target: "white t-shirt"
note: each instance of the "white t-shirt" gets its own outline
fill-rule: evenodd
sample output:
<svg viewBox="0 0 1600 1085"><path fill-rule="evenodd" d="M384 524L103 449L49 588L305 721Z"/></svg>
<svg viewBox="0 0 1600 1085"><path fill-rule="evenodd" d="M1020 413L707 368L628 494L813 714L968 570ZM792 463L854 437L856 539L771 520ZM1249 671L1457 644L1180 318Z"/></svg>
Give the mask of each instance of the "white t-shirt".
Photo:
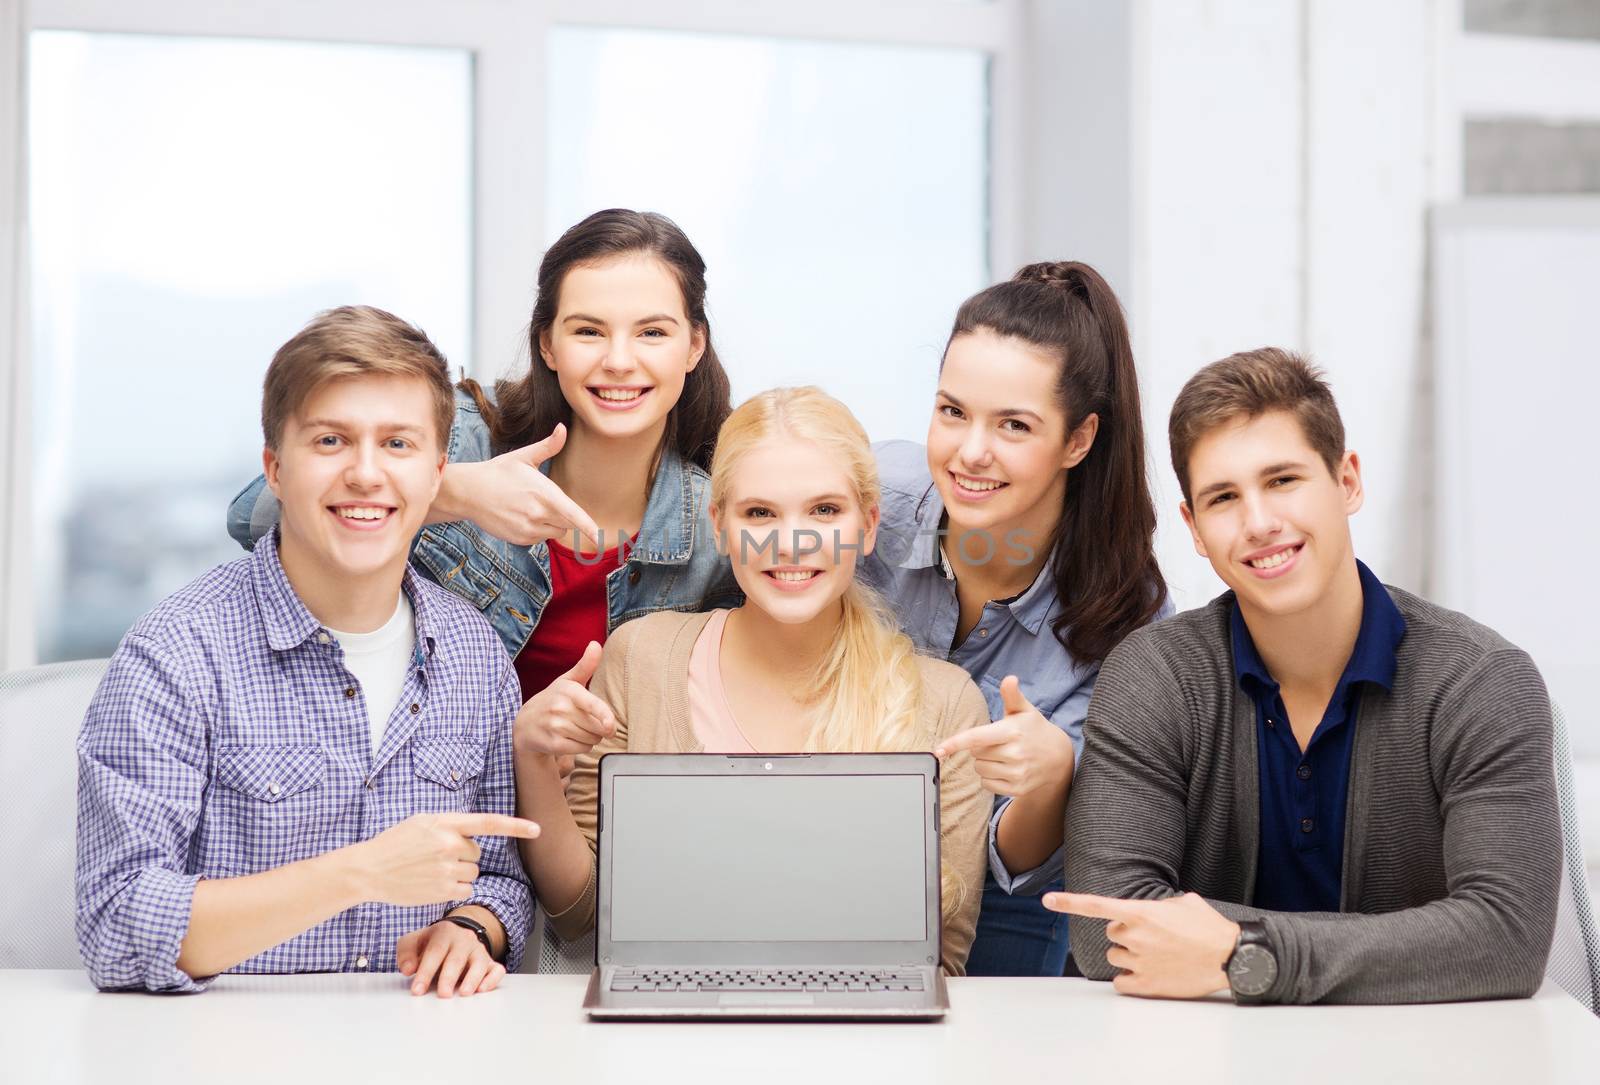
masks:
<svg viewBox="0 0 1600 1085"><path fill-rule="evenodd" d="M363 693L369 716L372 756L378 751L387 721L400 699L413 658L416 642L413 609L402 590L393 617L377 630L360 634L329 630L343 648L345 666L356 678Z"/></svg>

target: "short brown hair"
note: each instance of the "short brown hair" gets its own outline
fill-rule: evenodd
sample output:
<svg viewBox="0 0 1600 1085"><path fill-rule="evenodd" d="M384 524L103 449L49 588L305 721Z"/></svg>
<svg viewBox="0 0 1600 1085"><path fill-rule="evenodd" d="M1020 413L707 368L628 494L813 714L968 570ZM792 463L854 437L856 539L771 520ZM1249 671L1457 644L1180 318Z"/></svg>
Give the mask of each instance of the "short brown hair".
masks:
<svg viewBox="0 0 1600 1085"><path fill-rule="evenodd" d="M1311 447L1320 455L1331 475L1336 475L1345 451L1345 430L1325 374L1300 355L1280 348L1268 347L1234 354L1204 367L1185 384L1173 406L1169 422L1169 439L1172 461L1185 502L1190 501L1189 459L1197 442L1210 431L1236 420L1248 420L1274 410L1287 410L1296 416Z"/></svg>
<svg viewBox="0 0 1600 1085"><path fill-rule="evenodd" d="M434 418L441 452L445 447L454 415L454 396L446 359L424 332L392 314L370 306L345 306L321 312L277 351L269 365L264 381L261 413L263 434L268 447L277 451L286 423L319 387L331 380L370 374L421 378L428 383L434 402Z"/></svg>

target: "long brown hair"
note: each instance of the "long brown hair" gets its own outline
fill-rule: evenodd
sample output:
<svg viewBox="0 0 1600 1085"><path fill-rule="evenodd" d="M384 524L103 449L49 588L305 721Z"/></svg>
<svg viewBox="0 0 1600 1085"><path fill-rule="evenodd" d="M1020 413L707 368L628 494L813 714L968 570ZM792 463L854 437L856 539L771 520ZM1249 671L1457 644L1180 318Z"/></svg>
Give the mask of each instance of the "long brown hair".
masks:
<svg viewBox="0 0 1600 1085"><path fill-rule="evenodd" d="M731 410L729 379L714 349L705 308L705 262L681 229L663 214L610 208L594 213L567 230L546 252L539 266L536 297L528 335L532 362L525 377L496 381L494 403L490 403L478 382L466 378L458 386L472 395L490 428L493 451L500 453L546 438L558 422L570 425L572 411L561 391L556 374L540 361L540 339L554 323L563 281L571 268L634 253L649 253L662 261L678 280L688 321L705 335L705 353L686 378L680 397L669 413L662 447L673 447L684 459L709 469L717 431Z"/></svg>
<svg viewBox="0 0 1600 1085"><path fill-rule="evenodd" d="M1060 360L1056 396L1067 415L1069 435L1092 413L1098 416L1098 432L1089 453L1069 473L1068 493L1052 541L1051 572L1060 609L1051 626L1056 637L1074 658L1099 663L1121 639L1153 618L1168 593L1154 553L1156 514L1148 483L1140 399L1129 336L1122 308L1107 282L1086 263L1069 261L1027 264L1009 281L992 286L967 300L959 309L950 339L983 328L1048 350Z"/></svg>

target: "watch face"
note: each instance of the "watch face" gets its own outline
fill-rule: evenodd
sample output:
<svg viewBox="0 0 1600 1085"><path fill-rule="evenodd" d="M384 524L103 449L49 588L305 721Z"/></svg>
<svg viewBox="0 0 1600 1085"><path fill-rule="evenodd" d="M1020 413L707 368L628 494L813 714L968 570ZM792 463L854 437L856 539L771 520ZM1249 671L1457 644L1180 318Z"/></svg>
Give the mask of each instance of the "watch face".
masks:
<svg viewBox="0 0 1600 1085"><path fill-rule="evenodd" d="M1265 947L1247 943L1237 949L1228 965L1228 974L1232 990L1239 995L1252 998L1263 996L1272 986L1277 976L1277 966L1275 958Z"/></svg>

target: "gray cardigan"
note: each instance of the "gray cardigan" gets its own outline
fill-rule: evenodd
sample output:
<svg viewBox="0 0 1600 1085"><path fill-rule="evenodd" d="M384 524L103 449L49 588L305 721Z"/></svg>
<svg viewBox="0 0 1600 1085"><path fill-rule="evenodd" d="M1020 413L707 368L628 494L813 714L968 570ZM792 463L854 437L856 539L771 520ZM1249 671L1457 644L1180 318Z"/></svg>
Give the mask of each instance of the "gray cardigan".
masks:
<svg viewBox="0 0 1600 1085"><path fill-rule="evenodd" d="M1528 656L1482 625L1398 589L1388 589L1408 626L1399 648L1393 692L1365 684L1359 695L1348 797L1341 908L1339 913L1266 912L1252 907L1260 836L1255 706L1238 688L1231 656L1229 618L1233 595L1132 633L1105 661L1089 708L1082 762L1073 785L1065 819L1067 889L1126 898L1157 898L1197 891L1230 918L1264 920L1281 969L1267 1000L1278 1002L1398 1003L1530 996L1540 985L1557 915L1560 828L1553 779L1551 707L1541 677ZM1070 926L1074 958L1086 977L1111 979L1104 922L1073 917Z"/></svg>

